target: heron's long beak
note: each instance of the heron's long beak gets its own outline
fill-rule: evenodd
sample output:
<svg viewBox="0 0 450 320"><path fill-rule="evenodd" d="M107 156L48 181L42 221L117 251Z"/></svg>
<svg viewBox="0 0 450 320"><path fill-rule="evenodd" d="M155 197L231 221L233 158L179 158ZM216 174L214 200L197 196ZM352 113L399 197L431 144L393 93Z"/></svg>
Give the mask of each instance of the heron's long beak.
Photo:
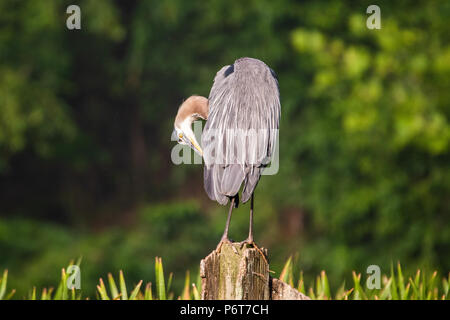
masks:
<svg viewBox="0 0 450 320"><path fill-rule="evenodd" d="M203 152L201 148L196 141L195 138L188 137L188 138L190 142L191 148L196 152L202 157L203 157Z"/></svg>

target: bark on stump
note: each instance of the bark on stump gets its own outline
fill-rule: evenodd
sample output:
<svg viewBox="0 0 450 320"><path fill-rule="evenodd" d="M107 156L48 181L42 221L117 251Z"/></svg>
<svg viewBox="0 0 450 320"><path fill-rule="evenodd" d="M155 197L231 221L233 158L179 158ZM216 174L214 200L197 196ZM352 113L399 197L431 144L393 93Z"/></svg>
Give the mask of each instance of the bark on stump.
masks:
<svg viewBox="0 0 450 320"><path fill-rule="evenodd" d="M231 244L223 243L220 253L213 251L204 259L200 262L200 275L202 279L202 300L267 300L271 299L276 300L308 300L309 298L287 284L277 279L273 279L269 274L269 265L257 249L246 247L240 248L239 244ZM261 249L267 260L267 250L263 248Z"/></svg>

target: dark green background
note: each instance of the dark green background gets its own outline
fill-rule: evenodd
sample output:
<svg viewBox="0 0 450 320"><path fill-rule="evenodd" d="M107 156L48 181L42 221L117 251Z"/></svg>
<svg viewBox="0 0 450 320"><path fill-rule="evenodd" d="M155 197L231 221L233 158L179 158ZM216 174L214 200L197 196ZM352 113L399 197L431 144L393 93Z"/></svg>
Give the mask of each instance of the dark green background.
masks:
<svg viewBox="0 0 450 320"><path fill-rule="evenodd" d="M405 270L436 269L445 274L450 270L450 23L450 1L376 1L381 9L381 30L366 29L366 8L373 2L259 0L163 1L43 1L0 1L0 269L9 268L11 288L18 288L17 298L25 295L32 286L56 285L60 270L70 260L82 256L82 289L92 296L98 277L123 269L129 283L152 280L154 257L162 255L166 270L175 272L175 289L181 287L186 269L196 275L199 261L216 246L225 224L226 208L209 200L203 191L202 166L174 166L169 157L175 143L169 140L178 105L192 93L208 96L214 75L221 67L243 56L259 57L278 73L282 102L280 137L280 170L276 176L263 176L255 196L255 236L257 243L270 249L271 269L278 272L289 255L297 254L296 272L303 268L307 281L324 268L333 284L340 284L354 269L364 273L368 265L377 264L386 273L391 263L400 260ZM249 207L243 204L234 214L230 236L238 241L246 238ZM81 30L68 31L66 7L77 3L81 9Z"/></svg>

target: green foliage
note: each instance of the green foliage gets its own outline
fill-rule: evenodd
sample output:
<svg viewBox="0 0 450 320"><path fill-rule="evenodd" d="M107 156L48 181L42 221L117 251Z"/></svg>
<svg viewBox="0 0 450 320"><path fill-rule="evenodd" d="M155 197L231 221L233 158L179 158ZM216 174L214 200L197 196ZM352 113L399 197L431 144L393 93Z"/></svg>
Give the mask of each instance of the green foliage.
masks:
<svg viewBox="0 0 450 320"><path fill-rule="evenodd" d="M122 271L120 271L119 282L120 280L120 293L118 290L113 277L109 272L108 277L109 287L110 289L109 293L102 279L100 277L100 284L96 286L102 300L111 300L109 299L117 300L121 299L122 300L173 300L174 294L171 290L171 285L173 273L170 273L168 283L165 282L162 259L157 257L155 259L155 272L156 296L153 296L152 287L152 282L147 283L142 293L141 288L143 281L141 279L128 297L126 286ZM186 272L185 285L181 295L177 297L180 299L186 300L201 299L196 288L195 284L192 284L193 292L191 293L189 288L191 287L189 272Z"/></svg>
<svg viewBox="0 0 450 320"><path fill-rule="evenodd" d="M67 103L60 95L61 91L67 86L66 73L71 54L63 49L63 35L60 31L61 27L59 21L56 1L51 1L47 3L3 1L0 5L0 22L4 27L0 32L1 59L0 68L0 103L2 111L0 115L0 147L2 151L0 158L0 173L5 170L11 157L27 148L31 148L42 157L47 158L55 153L56 141L69 141L73 139L77 130ZM18 29L21 35L16 37Z"/></svg>
<svg viewBox="0 0 450 320"><path fill-rule="evenodd" d="M162 204L143 207L135 224L127 228L110 228L98 233L84 232L76 232L68 228L46 223L37 223L33 221L21 219L0 220L0 251L10 253L2 256L0 267L14 270L16 279L21 279L13 284L19 295L24 295L32 284L38 287L42 287L53 281L52 274L59 271L54 264L62 265L75 254L84 257L86 262L83 271L83 282L86 288L85 294L94 295L99 272L106 273L117 266L126 267L128 277L137 283L141 277L150 278L158 269L155 263L155 269L146 267L154 264L153 257L160 251L167 252L166 265L177 274L183 274L187 269L196 270L204 252L210 251L216 244L217 236L212 229L203 227L214 222L204 217L196 202L175 203ZM183 279L170 277L170 285L179 290L184 286ZM155 291L156 297L159 298L159 291Z"/></svg>
<svg viewBox="0 0 450 320"><path fill-rule="evenodd" d="M195 267L198 260L218 243L225 221L225 208L210 203L203 192L201 166L174 166L170 161L170 134L176 109L184 97L194 93L207 96L216 71L241 56L252 56L264 60L277 72L281 91L280 172L275 176L263 177L255 194L255 237L258 243L271 249L274 270L281 271L283 258L299 251L306 279L327 269L327 281L321 278L319 285L335 287L344 279L354 283L358 276L349 273L375 263L387 271L391 261L402 260L409 274L419 267L446 272L450 269L450 231L448 197L450 190L450 58L448 23L450 4L444 1L393 2L380 0L382 29L372 30L365 28L367 1L354 1L351 6L339 1L243 1L233 0L199 1L143 1L81 0L82 31L68 31L65 27L65 8L73 2L67 0L27 1L6 0L0 1L0 215L0 268L19 273L11 275L18 294L25 294L32 283L42 287L65 261L82 254L91 262L83 273L93 296L98 275L121 268L133 284L155 272L142 266L153 265L153 257L163 253L167 266L177 275ZM248 206L243 205L234 213L230 233L238 240L245 238L248 224ZM180 291L184 284L180 277L174 277L173 287ZM198 286L188 289L189 294L198 294ZM58 221L49 225L37 219ZM184 200L196 196L197 202ZM415 291L411 283L408 295ZM407 284L400 290L405 294Z"/></svg>
<svg viewBox="0 0 450 320"><path fill-rule="evenodd" d="M0 300L9 300L14 295L15 291L16 290L13 290L9 293L7 295L7 284L8 274L8 270L4 270L3 274L0 278Z"/></svg>
<svg viewBox="0 0 450 320"><path fill-rule="evenodd" d="M120 294L117 288L115 281L111 273L108 273L108 281L110 289L110 295L109 297L108 292L102 278L101 277L99 281L99 285L97 285L97 289L101 299L104 300L138 300L138 295L143 296L140 292L141 285L144 281L140 280L129 295L127 291L126 285L122 271L121 270L119 276ZM152 296L151 293L151 286L146 286L144 293L146 298L147 297L150 301Z"/></svg>
<svg viewBox="0 0 450 320"><path fill-rule="evenodd" d="M294 273L292 267L291 259L289 257L278 279L287 283L309 297L314 300L327 300L331 299L342 300L436 300L450 300L449 291L450 275L442 280L442 285L438 284L436 271L429 276L417 269L416 277L409 277L407 281L403 276L400 264L397 265L397 273L392 268L390 276L383 275L383 286L379 289L369 289L361 283L361 275L353 271L353 288L345 289L345 283L332 295L326 273L323 270L309 288L305 290L303 274L299 273L298 286L294 286ZM108 273L109 291L101 277L97 286L97 298L103 300L151 300L156 299L160 300L173 299L175 294L170 291L171 274L166 288L162 259L157 257L155 261L155 281L157 289L157 296L153 297L151 281L141 291L142 279L137 283L132 291L128 293L123 271L119 273L119 290L111 273ZM82 294L74 289L70 290L67 287L67 275L62 268L61 280L54 295L52 289L43 288L40 300L82 300ZM190 289L190 274L186 271L185 286L178 298L184 300L200 300L199 284L192 283L192 293ZM0 279L0 300L9 299L14 295L15 289L5 297L7 275L7 270ZM33 300L39 299L35 286L27 298Z"/></svg>
<svg viewBox="0 0 450 320"><path fill-rule="evenodd" d="M166 294L165 283L164 278L163 267L161 259L157 257L155 260L155 272L157 284L157 294L159 299L162 300L166 300Z"/></svg>
<svg viewBox="0 0 450 320"><path fill-rule="evenodd" d="M41 294L39 295L35 286L29 292L25 299L34 300L81 300L81 292L76 292L76 288L69 289L67 286L68 275L65 268L61 269L61 278L59 283L55 291L53 287L47 288L44 287ZM8 300L12 298L16 291L14 288L7 296L3 295L6 289L7 277L7 273L6 269L2 277L0 277L0 300ZM81 259L75 264L78 266L80 265ZM74 265L72 261L68 266Z"/></svg>
<svg viewBox="0 0 450 320"><path fill-rule="evenodd" d="M362 278L360 273L352 272L352 287L346 288L345 282L333 293L332 293L326 272L322 271L311 284L306 291L303 276L303 272L300 272L296 287L294 284L295 277L292 266L292 260L290 257L285 264L283 270L278 278L294 287L302 293L307 295L314 300L327 300L331 299L340 300L446 300L450 299L449 292L449 287L450 273L447 278L443 278L440 285L438 281L437 270L429 274L417 269L416 275L406 278L404 276L399 262L395 271L392 266L390 275L381 275L381 285L380 289L369 289L365 283L361 283Z"/></svg>
<svg viewBox="0 0 450 320"><path fill-rule="evenodd" d="M402 260L407 265L442 266L441 272L449 270L450 262L448 254L450 227L448 220L448 205L445 199L450 192L450 116L448 87L449 69L440 64L448 53L448 34L441 28L450 9L448 5L421 1L406 9L400 4L381 2L382 30L368 30L365 25L365 1L350 7L336 1L314 1L300 4L298 10L299 23L290 33L290 42L294 51L290 70L279 74L283 100L280 172L265 190L269 194L274 193L278 204L301 208L304 219L302 261L317 272L324 266L332 266L330 273L333 279L347 275L349 269L374 263L387 268L391 260ZM295 250L296 243L289 248Z"/></svg>

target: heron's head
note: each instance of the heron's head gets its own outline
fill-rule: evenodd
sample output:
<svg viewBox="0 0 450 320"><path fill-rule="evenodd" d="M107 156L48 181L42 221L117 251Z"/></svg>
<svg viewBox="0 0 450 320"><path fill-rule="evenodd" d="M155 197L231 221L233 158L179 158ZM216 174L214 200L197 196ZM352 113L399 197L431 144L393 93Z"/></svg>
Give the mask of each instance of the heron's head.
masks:
<svg viewBox="0 0 450 320"><path fill-rule="evenodd" d="M193 150L201 156L203 156L203 152L193 132L192 127L192 123L197 120L202 119L207 119L208 113L208 102L207 98L200 96L190 96L187 100L183 102L178 111L174 124L174 130L172 134L175 139L181 144L190 146Z"/></svg>

